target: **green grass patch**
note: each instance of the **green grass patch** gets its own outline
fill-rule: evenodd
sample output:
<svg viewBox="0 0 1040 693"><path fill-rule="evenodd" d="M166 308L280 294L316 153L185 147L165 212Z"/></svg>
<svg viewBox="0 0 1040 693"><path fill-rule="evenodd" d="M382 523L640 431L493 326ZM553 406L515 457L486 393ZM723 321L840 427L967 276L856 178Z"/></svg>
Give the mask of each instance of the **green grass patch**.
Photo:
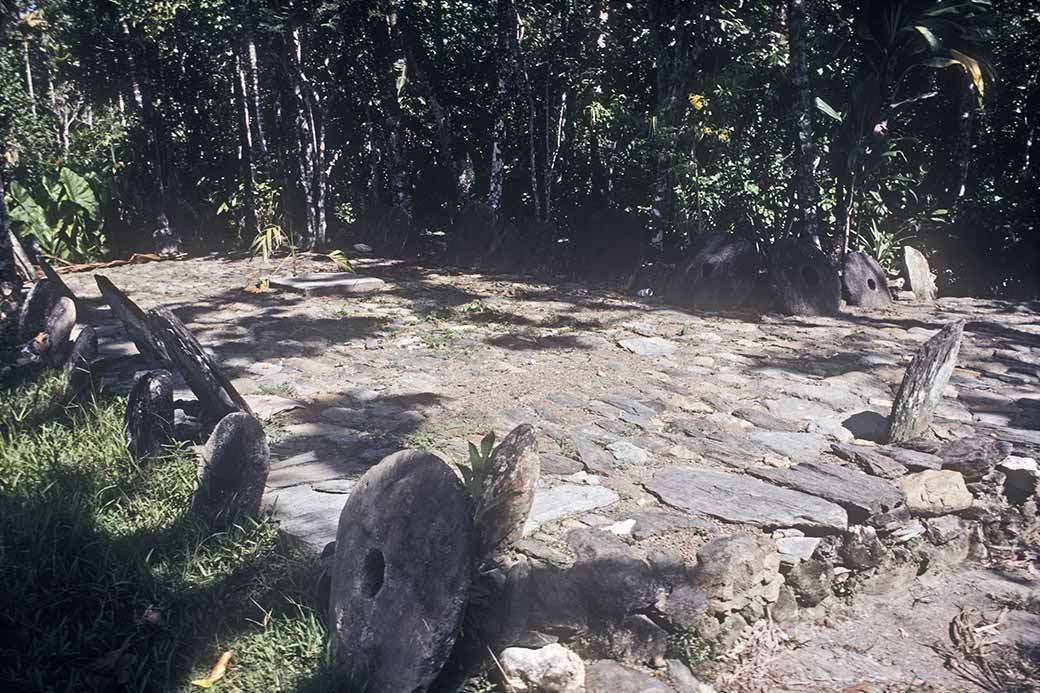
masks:
<svg viewBox="0 0 1040 693"><path fill-rule="evenodd" d="M28 691L153 690L194 690L189 681L204 677L223 651L234 651L227 674L216 688L230 691L332 690L319 682L329 674L329 639L314 597L319 572L316 561L280 543L273 522L246 520L215 533L186 514L194 479L196 459L190 449L171 449L165 457L138 465L123 446L123 401L103 400L81 409L60 411L46 423L38 419L60 387L60 379L52 377L4 391L0 408L0 651L0 679L8 690Z"/></svg>

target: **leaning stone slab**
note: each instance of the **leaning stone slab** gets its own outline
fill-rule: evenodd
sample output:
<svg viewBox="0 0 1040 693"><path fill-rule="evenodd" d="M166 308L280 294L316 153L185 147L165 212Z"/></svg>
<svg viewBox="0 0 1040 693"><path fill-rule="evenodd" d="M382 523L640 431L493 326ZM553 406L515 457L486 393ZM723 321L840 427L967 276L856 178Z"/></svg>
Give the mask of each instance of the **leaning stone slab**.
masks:
<svg viewBox="0 0 1040 693"><path fill-rule="evenodd" d="M783 312L793 315L825 316L840 313L841 282L836 270L827 257L818 249L805 240L787 239L776 243L771 251L769 267L771 280L776 290Z"/></svg>
<svg viewBox="0 0 1040 693"><path fill-rule="evenodd" d="M862 522L872 515L889 510L903 503L903 495L897 488L885 481L848 467L836 464L805 462L788 469L749 469L752 475L779 485L828 500L845 508L851 522Z"/></svg>
<svg viewBox="0 0 1040 693"><path fill-rule="evenodd" d="M915 438L927 431L955 367L965 323L962 319L949 324L933 337L923 344L908 366L895 400L889 420L889 443L901 443Z"/></svg>
<svg viewBox="0 0 1040 693"><path fill-rule="evenodd" d="M477 540L469 499L455 474L435 455L417 451L402 451L388 457L363 475L345 503L340 517L331 582L331 618L340 646L347 686L354 684L370 693L425 692L446 661L462 622L476 557Z"/></svg>
<svg viewBox="0 0 1040 693"><path fill-rule="evenodd" d="M508 544L520 538L533 502L535 486L540 475L540 467L535 430L530 424L522 424L509 433L495 449L490 457L482 493L477 503L474 516L479 535L478 557L487 557L499 546Z"/></svg>
<svg viewBox="0 0 1040 693"><path fill-rule="evenodd" d="M128 397L124 421L127 449L135 459L144 459L152 456L174 440L173 378L171 374L164 370L142 372L135 380Z"/></svg>
<svg viewBox="0 0 1040 693"><path fill-rule="evenodd" d="M308 296L345 295L351 294L367 293L379 290L385 287L385 281L372 277L361 277L352 273L341 272L339 273L320 273L272 278L270 282L271 287L302 293Z"/></svg>
<svg viewBox="0 0 1040 693"><path fill-rule="evenodd" d="M923 254L908 245L903 247L903 268L910 287L916 299L920 301L931 302L937 297L937 289L927 260Z"/></svg>
<svg viewBox="0 0 1040 693"><path fill-rule="evenodd" d="M847 302L851 305L869 308L885 308L891 306L892 300L886 276L883 270L874 258L864 252L852 252L847 255L844 264L842 279L843 287Z"/></svg>
<svg viewBox="0 0 1040 693"><path fill-rule="evenodd" d="M145 313L121 290L108 279L102 275L96 275L95 280L100 292L114 314L124 326L128 334L142 355L164 362L170 360L162 340L152 329L149 325Z"/></svg>
<svg viewBox="0 0 1040 693"><path fill-rule="evenodd" d="M160 307L149 311L146 322L153 332L161 338L167 353L201 404L205 417L212 421L218 420L235 411L240 411L252 416L252 412L246 401L235 389L188 329L168 308Z"/></svg>
<svg viewBox="0 0 1040 693"><path fill-rule="evenodd" d="M252 415L241 412L232 412L220 420L201 452L197 486L191 504L192 511L203 517L211 524L233 519L239 515L255 516L259 513L266 480L271 465L267 438L261 425Z"/></svg>
<svg viewBox="0 0 1040 693"><path fill-rule="evenodd" d="M779 487L748 476L672 465L660 470L645 485L648 490L670 506L690 513L714 517L727 522L749 524L766 528L787 527L834 532L842 531L848 526L847 512L839 505L811 495Z"/></svg>

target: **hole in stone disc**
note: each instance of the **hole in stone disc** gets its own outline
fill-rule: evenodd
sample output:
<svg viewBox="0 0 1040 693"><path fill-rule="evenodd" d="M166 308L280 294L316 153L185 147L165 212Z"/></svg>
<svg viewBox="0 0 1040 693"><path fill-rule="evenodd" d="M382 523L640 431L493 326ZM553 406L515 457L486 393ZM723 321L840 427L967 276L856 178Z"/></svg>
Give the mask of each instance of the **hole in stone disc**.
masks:
<svg viewBox="0 0 1040 693"><path fill-rule="evenodd" d="M362 572L362 591L369 598L375 597L383 585L385 574L385 560L382 552L377 549L371 549L365 557Z"/></svg>
<svg viewBox="0 0 1040 693"><path fill-rule="evenodd" d="M868 288L872 291L878 290L877 289L877 284L874 279L868 277L867 282Z"/></svg>
<svg viewBox="0 0 1040 693"><path fill-rule="evenodd" d="M803 266L801 272L802 279L805 284L810 287L815 287L819 285L820 281L819 275L813 267Z"/></svg>
<svg viewBox="0 0 1040 693"><path fill-rule="evenodd" d="M708 262L703 265L702 270L702 278L708 278L713 274L715 267L714 263Z"/></svg>

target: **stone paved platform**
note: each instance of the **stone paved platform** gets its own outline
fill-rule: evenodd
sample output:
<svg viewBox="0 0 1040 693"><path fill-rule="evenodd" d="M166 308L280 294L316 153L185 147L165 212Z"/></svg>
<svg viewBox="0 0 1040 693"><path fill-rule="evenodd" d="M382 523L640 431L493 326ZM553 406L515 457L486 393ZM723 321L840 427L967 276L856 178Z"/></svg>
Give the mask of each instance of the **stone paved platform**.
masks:
<svg viewBox="0 0 1040 693"><path fill-rule="evenodd" d="M917 347L951 320L968 320L958 365L930 432L940 440L996 435L1015 444L1015 455L1036 457L1040 447L1040 305L951 298L932 303L898 303L886 310L847 309L836 318L748 317L696 314L575 284L551 285L514 277L455 274L378 259L357 261L358 270L387 282L377 294L310 297L286 291L252 295L241 290L270 269L259 261L200 259L103 270L143 308L167 304L222 361L229 377L267 424L274 459L265 500L286 532L318 551L335 536L337 517L353 481L385 455L406 447L428 448L450 461L466 460L466 445L493 429L500 438L519 423L532 423L537 429L544 470L521 551L539 560L566 564L574 556L563 537L569 529L598 526L622 534L644 556L663 549L693 561L698 549L715 536L747 531L748 526L836 531L863 508L840 491L822 499L812 487L771 472L807 463L840 467L837 479L860 473L853 454L835 455L832 444L875 446L906 366ZM89 273L67 277L70 286L93 310L92 323L100 326L103 355L124 356L135 351L106 310ZM684 483L738 478L741 490L713 497L707 481L684 498ZM870 476L874 488L895 484Z"/></svg>

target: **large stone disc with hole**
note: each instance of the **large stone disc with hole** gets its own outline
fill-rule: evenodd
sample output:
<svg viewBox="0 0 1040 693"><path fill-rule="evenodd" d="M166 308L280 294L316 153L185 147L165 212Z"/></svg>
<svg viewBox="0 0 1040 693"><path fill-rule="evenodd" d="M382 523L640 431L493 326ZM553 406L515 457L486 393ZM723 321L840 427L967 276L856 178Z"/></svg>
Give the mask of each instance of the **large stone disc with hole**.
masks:
<svg viewBox="0 0 1040 693"><path fill-rule="evenodd" d="M874 258L864 252L851 252L845 258L842 280L846 300L851 305L872 308L884 308L891 305L892 301L886 276L883 270Z"/></svg>
<svg viewBox="0 0 1040 693"><path fill-rule="evenodd" d="M409 693L425 691L444 666L462 622L475 562L476 537L470 500L454 472L436 456L422 451L402 451L386 458L363 475L345 503L339 521L331 584L331 618L340 643L347 686L355 685L369 693Z"/></svg>
<svg viewBox="0 0 1040 693"><path fill-rule="evenodd" d="M841 283L835 267L822 252L807 241L795 239L786 239L776 243L771 252L769 268L772 282L776 290L781 311L793 315L835 315L840 311Z"/></svg>
<svg viewBox="0 0 1040 693"><path fill-rule="evenodd" d="M734 310L744 305L751 296L762 261L753 242L745 238L723 233L711 233L703 238L695 253L678 266L669 288L670 298L678 303L700 310Z"/></svg>

